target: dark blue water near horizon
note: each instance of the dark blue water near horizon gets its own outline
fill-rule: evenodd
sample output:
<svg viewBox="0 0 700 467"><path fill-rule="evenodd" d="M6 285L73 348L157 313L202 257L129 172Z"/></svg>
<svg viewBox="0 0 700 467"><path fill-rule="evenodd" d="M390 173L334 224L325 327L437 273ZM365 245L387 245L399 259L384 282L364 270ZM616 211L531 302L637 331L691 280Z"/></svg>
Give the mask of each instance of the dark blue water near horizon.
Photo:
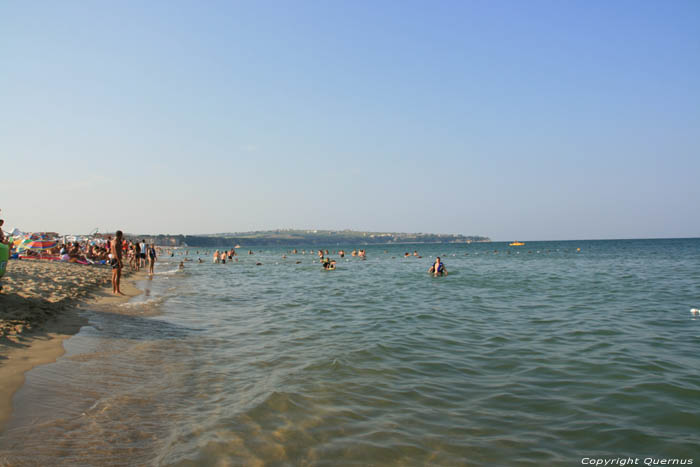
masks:
<svg viewBox="0 0 700 467"><path fill-rule="evenodd" d="M0 464L107 465L114 464L165 465L581 465L581 458L643 457L700 460L700 318L689 311L700 306L700 239L532 242L514 248L503 242L472 244L342 245L348 255L342 259L327 245L339 268L331 272L321 270L313 247L296 256L288 248L239 249L238 263L212 264L210 250L187 248L163 259L153 280L138 282L145 293L117 309L85 311L90 324L64 343L68 353L55 363L33 369L14 400L15 412L0 440ZM439 255L451 273L446 277L430 277L426 268ZM366 248L367 259L348 257L353 248ZM417 249L422 258L403 258ZM179 272L177 263L194 258Z"/></svg>

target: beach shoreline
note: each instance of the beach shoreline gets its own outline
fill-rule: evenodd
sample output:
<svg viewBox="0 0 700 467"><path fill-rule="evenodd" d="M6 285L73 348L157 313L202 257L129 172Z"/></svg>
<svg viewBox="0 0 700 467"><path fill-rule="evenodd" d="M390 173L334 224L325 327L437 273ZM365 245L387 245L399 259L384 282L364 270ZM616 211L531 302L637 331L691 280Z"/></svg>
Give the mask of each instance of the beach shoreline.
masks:
<svg viewBox="0 0 700 467"><path fill-rule="evenodd" d="M8 268L8 273L3 279L3 291L0 295L0 433L4 430L13 410L12 401L14 394L24 384L26 372L37 366L54 362L65 353L63 342L80 331L89 322L81 313L81 308L88 307L99 309L106 309L125 302L142 293L133 283L148 276L143 272L123 271L121 288L124 295L112 295L111 268L87 266L83 265L30 260L26 261L13 261Z"/></svg>

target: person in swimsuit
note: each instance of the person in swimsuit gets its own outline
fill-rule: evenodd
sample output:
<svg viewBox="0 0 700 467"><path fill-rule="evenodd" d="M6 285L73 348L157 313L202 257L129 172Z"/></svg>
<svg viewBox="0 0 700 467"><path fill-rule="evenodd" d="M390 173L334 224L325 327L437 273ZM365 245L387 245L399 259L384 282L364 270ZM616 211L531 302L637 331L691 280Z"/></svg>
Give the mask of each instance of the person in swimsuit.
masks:
<svg viewBox="0 0 700 467"><path fill-rule="evenodd" d="M140 252L139 261L139 266L142 267L146 267L146 263L147 261L146 259L147 245L144 238L139 245L139 254Z"/></svg>
<svg viewBox="0 0 700 467"><path fill-rule="evenodd" d="M440 275L445 277L448 273L445 266L441 261L440 257L436 257L436 260L434 264L430 267L428 271L430 274L434 274L436 276Z"/></svg>
<svg viewBox="0 0 700 467"><path fill-rule="evenodd" d="M138 272L140 268L141 250L141 245L137 242L138 243L134 243L133 248L134 253L133 262L133 268Z"/></svg>
<svg viewBox="0 0 700 467"><path fill-rule="evenodd" d="M110 243L110 250L112 257L111 261L112 273L113 294L125 295L120 291L120 285L121 271L123 266L122 261L122 231L117 230L115 240Z"/></svg>
<svg viewBox="0 0 700 467"><path fill-rule="evenodd" d="M155 247L152 243L149 249L148 247L149 267L149 274L151 277L154 273L154 267L156 260L157 262L157 257Z"/></svg>

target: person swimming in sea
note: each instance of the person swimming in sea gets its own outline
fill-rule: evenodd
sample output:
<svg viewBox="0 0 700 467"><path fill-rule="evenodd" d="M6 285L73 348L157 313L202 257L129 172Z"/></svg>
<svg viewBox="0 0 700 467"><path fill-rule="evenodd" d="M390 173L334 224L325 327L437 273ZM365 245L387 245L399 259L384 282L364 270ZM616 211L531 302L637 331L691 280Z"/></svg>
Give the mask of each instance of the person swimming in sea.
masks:
<svg viewBox="0 0 700 467"><path fill-rule="evenodd" d="M324 270L335 270L336 266L336 261L331 259L327 257L325 257L322 262Z"/></svg>
<svg viewBox="0 0 700 467"><path fill-rule="evenodd" d="M179 270L184 270L185 266L184 267L184 263L185 262L181 261L178 267Z"/></svg>
<svg viewBox="0 0 700 467"><path fill-rule="evenodd" d="M434 264L432 264L428 271L430 274L434 274L436 276L440 275L441 276L446 276L448 273L446 268L444 264L441 260L440 257L436 257Z"/></svg>

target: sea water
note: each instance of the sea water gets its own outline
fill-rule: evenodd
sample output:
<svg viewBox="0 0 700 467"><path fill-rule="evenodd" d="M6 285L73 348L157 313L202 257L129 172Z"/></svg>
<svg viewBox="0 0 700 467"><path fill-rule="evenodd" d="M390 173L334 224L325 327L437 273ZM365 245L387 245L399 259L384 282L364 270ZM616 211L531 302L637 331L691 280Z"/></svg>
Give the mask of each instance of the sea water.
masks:
<svg viewBox="0 0 700 467"><path fill-rule="evenodd" d="M14 412L0 438L0 465L581 465L582 458L700 459L700 320L689 312L700 305L700 239L659 240L532 242L514 248L505 243L377 246L324 245L338 262L336 271L322 271L313 247L298 245L299 254L291 254L291 247L240 249L237 263L212 264L210 250L187 248L160 259L154 278L137 283L145 293L109 310L82 311L90 323L64 343L67 352L57 362L32 369L13 400ZM426 273L435 256L441 256L450 275L436 278ZM353 248L366 248L367 259L349 256ZM423 257L403 256L416 250ZM345 248L345 259L333 252ZM188 258L184 271L176 266Z"/></svg>

